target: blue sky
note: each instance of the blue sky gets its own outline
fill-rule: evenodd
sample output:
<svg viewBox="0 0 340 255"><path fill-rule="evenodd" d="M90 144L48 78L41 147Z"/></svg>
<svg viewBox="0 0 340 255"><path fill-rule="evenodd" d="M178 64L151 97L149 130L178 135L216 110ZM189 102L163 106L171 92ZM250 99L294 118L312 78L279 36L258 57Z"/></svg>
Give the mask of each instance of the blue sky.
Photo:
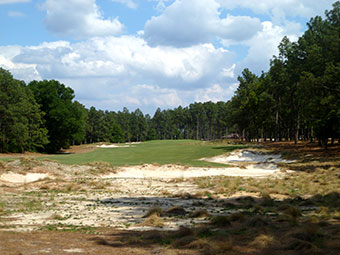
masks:
<svg viewBox="0 0 340 255"><path fill-rule="evenodd" d="M277 47L283 36L287 36L294 41L306 30L306 23L312 17L323 14L326 9L331 9L334 1L324 0L149 0L0 0L0 67L10 70L15 78L29 82L33 80L56 79L75 90L76 99L87 107L94 106L99 109L119 111L126 106L130 111L139 108L145 113L153 114L158 107L164 109L187 105L194 102L217 101L228 101L237 87L237 77L245 67L258 74L268 69L270 58L277 53Z"/></svg>

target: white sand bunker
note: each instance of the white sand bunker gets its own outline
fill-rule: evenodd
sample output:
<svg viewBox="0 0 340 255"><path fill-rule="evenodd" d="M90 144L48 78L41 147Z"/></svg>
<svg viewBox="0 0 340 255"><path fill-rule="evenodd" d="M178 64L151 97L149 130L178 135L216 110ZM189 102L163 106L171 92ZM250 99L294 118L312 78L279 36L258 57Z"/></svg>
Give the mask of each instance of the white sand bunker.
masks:
<svg viewBox="0 0 340 255"><path fill-rule="evenodd" d="M234 167L224 168L202 168L194 167L178 169L171 168L159 170L154 170L153 167L147 168L142 168L138 166L132 167L121 168L118 172L107 175L101 177L105 178L140 179L181 179L214 176L229 176L252 177L265 177L269 176L274 175L278 176L282 174L278 168L274 165L268 166L260 166L252 165L245 168Z"/></svg>
<svg viewBox="0 0 340 255"><path fill-rule="evenodd" d="M212 158L201 159L203 160L216 163L233 165L233 167L218 168L200 167L185 167L178 165L165 165L161 166L152 164L148 165L125 167L120 168L117 172L109 175L102 176L102 178L115 178L150 179L165 179L188 178L215 176L229 176L252 177L282 176L283 174L277 164L280 163L288 163L292 162L281 158L281 155L277 154L267 154L259 151L242 150L231 153L229 156L223 155Z"/></svg>
<svg viewBox="0 0 340 255"><path fill-rule="evenodd" d="M96 147L103 148L126 148L133 147L135 146L127 145L116 145L112 144L108 145L102 144L104 145L99 145Z"/></svg>
<svg viewBox="0 0 340 255"><path fill-rule="evenodd" d="M21 184L34 182L45 178L48 177L48 174L42 173L28 173L25 175L14 173L7 173L0 176L0 181L8 182L12 183Z"/></svg>
<svg viewBox="0 0 340 255"><path fill-rule="evenodd" d="M241 150L239 151L233 152L228 155L230 156L227 156L223 155L207 159L203 159L210 162L212 162L224 164L230 164L243 162L254 163L289 163L294 162L294 161L282 159L281 155L279 154L270 154L258 151L245 150Z"/></svg>

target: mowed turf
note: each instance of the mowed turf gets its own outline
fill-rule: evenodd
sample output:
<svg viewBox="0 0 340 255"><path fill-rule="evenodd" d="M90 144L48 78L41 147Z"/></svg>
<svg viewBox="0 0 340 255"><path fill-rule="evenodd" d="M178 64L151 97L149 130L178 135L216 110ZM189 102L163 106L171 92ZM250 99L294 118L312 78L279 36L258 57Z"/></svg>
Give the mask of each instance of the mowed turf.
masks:
<svg viewBox="0 0 340 255"><path fill-rule="evenodd" d="M91 152L82 154L55 155L44 157L50 159L58 161L65 164L86 164L92 162L107 162L114 166L149 164L178 164L192 166L226 166L219 164L202 161L199 159L206 157L211 157L223 154L242 147L243 146L237 146L227 145L220 143L214 143L189 140L167 140L165 141L150 141L139 144L133 145L135 147L119 148L99 148Z"/></svg>

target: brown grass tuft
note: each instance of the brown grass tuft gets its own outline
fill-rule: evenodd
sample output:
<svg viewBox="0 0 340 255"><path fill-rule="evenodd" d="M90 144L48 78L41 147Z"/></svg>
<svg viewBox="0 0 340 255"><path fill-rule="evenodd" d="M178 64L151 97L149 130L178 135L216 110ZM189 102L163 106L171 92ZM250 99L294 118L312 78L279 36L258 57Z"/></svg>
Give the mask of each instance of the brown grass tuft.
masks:
<svg viewBox="0 0 340 255"><path fill-rule="evenodd" d="M203 218L212 216L206 211L207 210L200 209L202 210L197 210L190 214L190 217L193 218Z"/></svg>
<svg viewBox="0 0 340 255"><path fill-rule="evenodd" d="M175 248L182 248L188 245L197 239L192 235L188 235L190 236L185 236L178 239L173 242L172 245Z"/></svg>
<svg viewBox="0 0 340 255"><path fill-rule="evenodd" d="M164 222L163 219L155 214L152 214L141 223L138 225L142 226L157 227L162 227L164 226Z"/></svg>
<svg viewBox="0 0 340 255"><path fill-rule="evenodd" d="M266 219L260 216L256 216L251 218L246 222L246 224L247 226L252 227L263 227L267 226L271 223L269 219Z"/></svg>
<svg viewBox="0 0 340 255"><path fill-rule="evenodd" d="M155 215L159 217L162 215L163 211L160 207L153 207L149 209L148 212L142 217L144 218L151 217L149 216Z"/></svg>
<svg viewBox="0 0 340 255"><path fill-rule="evenodd" d="M290 216L295 219L301 216L302 216L302 214L301 210L297 207L289 205L288 205L286 209L282 212L286 215Z"/></svg>
<svg viewBox="0 0 340 255"><path fill-rule="evenodd" d="M258 236L249 244L252 246L256 248L261 249L267 248L276 242L273 236L263 234Z"/></svg>

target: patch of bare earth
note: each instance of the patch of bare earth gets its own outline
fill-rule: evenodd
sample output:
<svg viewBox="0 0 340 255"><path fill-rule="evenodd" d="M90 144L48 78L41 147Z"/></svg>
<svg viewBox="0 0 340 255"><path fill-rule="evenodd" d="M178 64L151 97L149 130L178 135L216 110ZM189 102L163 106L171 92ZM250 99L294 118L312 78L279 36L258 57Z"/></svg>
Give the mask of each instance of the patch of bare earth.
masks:
<svg viewBox="0 0 340 255"><path fill-rule="evenodd" d="M305 151L301 153L292 146L285 148L285 160L278 154L279 150L275 147L258 150L244 150L207 160L228 164L227 168L197 168L174 165L146 165L131 167L115 168L100 162L82 166L67 166L51 161L38 161L33 158L20 159L0 164L0 254L265 254L336 254L340 249L340 195L339 158L331 154L326 160L322 160L316 155Z"/></svg>

